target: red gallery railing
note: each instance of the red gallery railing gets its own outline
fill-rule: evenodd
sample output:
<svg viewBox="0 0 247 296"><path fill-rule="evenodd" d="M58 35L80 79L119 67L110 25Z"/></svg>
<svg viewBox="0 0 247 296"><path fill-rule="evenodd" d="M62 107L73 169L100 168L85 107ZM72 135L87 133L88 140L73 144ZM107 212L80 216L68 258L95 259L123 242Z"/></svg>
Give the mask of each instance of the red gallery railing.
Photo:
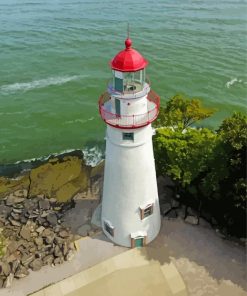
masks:
<svg viewBox="0 0 247 296"><path fill-rule="evenodd" d="M102 118L106 123L112 126L121 128L130 129L142 127L147 125L154 121L157 117L159 112L160 100L159 96L155 92L151 90L148 94L147 98L148 100L147 108L147 112L143 114L133 115L121 115L113 113L108 109L111 105L110 101L112 97L106 92L101 95L99 99L99 111Z"/></svg>

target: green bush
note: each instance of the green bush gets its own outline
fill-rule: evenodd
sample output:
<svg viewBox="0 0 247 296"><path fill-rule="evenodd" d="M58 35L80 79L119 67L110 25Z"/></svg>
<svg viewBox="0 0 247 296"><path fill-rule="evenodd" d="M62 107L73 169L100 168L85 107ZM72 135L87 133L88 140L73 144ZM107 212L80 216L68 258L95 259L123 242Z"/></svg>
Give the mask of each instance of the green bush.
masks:
<svg viewBox="0 0 247 296"><path fill-rule="evenodd" d="M239 113L235 113L229 118L225 119L217 131L213 131L205 128L197 129L185 124L185 122L196 123L196 118L200 120L209 116L210 111L203 109L201 104L197 102L193 112L193 119L189 120L185 118L191 118L191 113L187 114L188 108L181 114L181 106L187 106L194 105L193 100L190 101L179 96L179 101L175 95L162 110L158 119L158 126L164 126L156 129L156 134L154 137L154 149L157 173L160 175L168 175L175 181L177 190L181 195L183 202L207 211L217 220L219 224L231 234L239 236L246 236L246 225L245 221L246 213L246 159L247 127L247 117L243 114ZM206 110L203 116L202 110ZM199 115L196 114L196 108ZM176 110L176 102L178 103Z"/></svg>

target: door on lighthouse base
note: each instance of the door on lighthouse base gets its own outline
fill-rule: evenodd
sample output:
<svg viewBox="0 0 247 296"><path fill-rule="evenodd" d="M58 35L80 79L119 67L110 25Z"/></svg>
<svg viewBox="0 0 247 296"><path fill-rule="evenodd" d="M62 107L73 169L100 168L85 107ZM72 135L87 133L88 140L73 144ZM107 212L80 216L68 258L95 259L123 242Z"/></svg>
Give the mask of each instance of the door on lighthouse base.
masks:
<svg viewBox="0 0 247 296"><path fill-rule="evenodd" d="M142 247L146 245L146 237L147 239L146 233L142 232L137 232L139 233L132 234L131 237L131 247L133 248L137 248L135 247L139 248Z"/></svg>
<svg viewBox="0 0 247 296"><path fill-rule="evenodd" d="M143 247L143 243L144 239L143 237L139 237L134 239L135 241L135 247L139 248L142 247Z"/></svg>

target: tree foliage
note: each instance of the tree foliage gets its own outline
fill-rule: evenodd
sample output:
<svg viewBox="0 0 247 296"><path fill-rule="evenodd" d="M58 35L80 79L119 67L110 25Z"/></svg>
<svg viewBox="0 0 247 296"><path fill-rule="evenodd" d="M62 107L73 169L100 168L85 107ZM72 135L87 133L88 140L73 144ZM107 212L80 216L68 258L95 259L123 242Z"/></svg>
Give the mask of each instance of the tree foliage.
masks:
<svg viewBox="0 0 247 296"><path fill-rule="evenodd" d="M160 108L160 112L155 124L156 124L156 127L166 126L170 126L174 128L174 129L183 130L199 121L209 117L213 114L213 110L203 107L200 100L196 99L191 99L187 98L182 95L176 95L169 100L164 108L162 107Z"/></svg>
<svg viewBox="0 0 247 296"><path fill-rule="evenodd" d="M224 144L229 145L229 148L234 151L239 151L246 147L247 139L247 118L244 114L239 112L235 112L231 117L225 119L222 123L218 131L218 132L221 137Z"/></svg>
<svg viewBox="0 0 247 296"><path fill-rule="evenodd" d="M189 184L197 177L200 172L203 172L208 169L208 159L212 158L212 154L216 143L216 134L208 129L187 129L186 132L181 133L180 131L169 128L160 128L156 130L156 135L154 138L154 147L156 158L157 173L171 176L173 180L176 180L180 185L184 187Z"/></svg>
<svg viewBox="0 0 247 296"><path fill-rule="evenodd" d="M214 217L232 233L241 236L245 235L246 194L247 182L246 184L247 117L243 114L239 113L235 113L230 117L224 120L218 130L214 131L204 128L199 129L191 128L190 125L196 123L196 120L201 120L208 117L211 111L200 110L201 104L192 100L184 99L180 96L175 96L169 101L159 117L159 125L164 123L167 127L161 127L156 129L156 134L154 138L154 148L157 173L163 175L169 175L176 182L178 189L183 197L185 202L190 202L202 205L209 210Z"/></svg>

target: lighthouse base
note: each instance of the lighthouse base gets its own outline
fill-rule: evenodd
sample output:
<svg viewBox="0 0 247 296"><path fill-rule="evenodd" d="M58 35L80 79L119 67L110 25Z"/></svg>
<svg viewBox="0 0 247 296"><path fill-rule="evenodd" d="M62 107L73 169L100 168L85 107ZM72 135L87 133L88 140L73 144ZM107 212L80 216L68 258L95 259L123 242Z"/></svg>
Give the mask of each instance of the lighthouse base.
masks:
<svg viewBox="0 0 247 296"><path fill-rule="evenodd" d="M154 158L153 152L152 137L153 133L151 125L139 129L127 130L115 129L108 126L107 130L106 145L106 156L105 163L104 184L102 202L102 216L101 218L102 228L107 237L117 245L128 247L141 246L145 245L152 241L159 233L161 221ZM125 139L125 134L132 135L132 139Z"/></svg>
<svg viewBox="0 0 247 296"><path fill-rule="evenodd" d="M160 229L160 227L159 226L156 233L149 234L145 231L141 231L135 232L129 234L128 238L126 238L120 242L117 242L115 239L114 242L115 244L121 246L129 248L143 247L148 244L152 241L158 236ZM104 226L102 229L107 238L108 238L112 241L113 241L112 237L109 235L107 231L105 231Z"/></svg>

